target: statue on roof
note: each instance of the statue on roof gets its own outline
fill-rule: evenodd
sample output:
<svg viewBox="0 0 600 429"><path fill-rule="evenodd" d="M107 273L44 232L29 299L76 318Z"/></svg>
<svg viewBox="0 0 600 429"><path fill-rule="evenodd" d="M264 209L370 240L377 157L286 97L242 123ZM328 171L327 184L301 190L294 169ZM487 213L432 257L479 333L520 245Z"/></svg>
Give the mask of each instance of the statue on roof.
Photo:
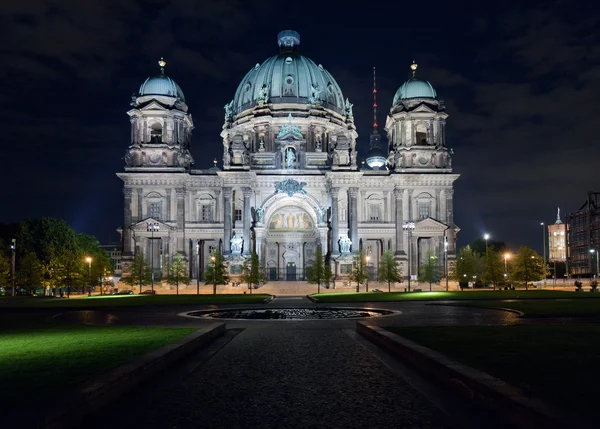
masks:
<svg viewBox="0 0 600 429"><path fill-rule="evenodd" d="M262 106L263 105L267 103L268 103L269 97L269 90L267 85L263 84L262 88L259 90L259 94L257 100L258 105Z"/></svg>
<svg viewBox="0 0 600 429"><path fill-rule="evenodd" d="M354 104L350 103L348 98L346 98L345 105L345 114L347 118L348 119L354 118L353 117L353 110L352 112L353 105Z"/></svg>
<svg viewBox="0 0 600 429"><path fill-rule="evenodd" d="M232 120L233 118L233 100L224 105L225 115L225 121L228 122Z"/></svg>
<svg viewBox="0 0 600 429"><path fill-rule="evenodd" d="M311 94L309 97L309 104L317 105L321 104L321 100L320 97L321 91L318 85L312 85L311 83Z"/></svg>

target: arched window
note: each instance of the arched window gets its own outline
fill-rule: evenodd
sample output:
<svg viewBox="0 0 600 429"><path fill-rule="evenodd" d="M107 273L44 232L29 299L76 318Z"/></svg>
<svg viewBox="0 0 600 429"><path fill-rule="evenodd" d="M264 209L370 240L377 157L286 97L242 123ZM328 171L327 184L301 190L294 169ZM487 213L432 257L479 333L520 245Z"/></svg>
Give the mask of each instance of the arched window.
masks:
<svg viewBox="0 0 600 429"><path fill-rule="evenodd" d="M160 123L156 122L151 125L150 130L150 142L153 144L158 144L162 143L162 126Z"/></svg>
<svg viewBox="0 0 600 429"><path fill-rule="evenodd" d="M425 123L421 122L416 125L416 130L415 135L416 145L428 145L427 127Z"/></svg>

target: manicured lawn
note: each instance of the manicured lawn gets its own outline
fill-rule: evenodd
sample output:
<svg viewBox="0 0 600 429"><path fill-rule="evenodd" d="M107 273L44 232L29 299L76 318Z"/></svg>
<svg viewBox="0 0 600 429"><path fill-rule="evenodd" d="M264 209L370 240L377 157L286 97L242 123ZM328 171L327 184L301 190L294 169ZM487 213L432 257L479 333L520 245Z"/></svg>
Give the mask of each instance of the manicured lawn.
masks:
<svg viewBox="0 0 600 429"><path fill-rule="evenodd" d="M600 300L590 299L574 299L572 300L534 300L508 301L499 302L495 301L475 302L466 302L460 303L461 306L478 307L498 307L514 309L525 313L525 317L600 317Z"/></svg>
<svg viewBox="0 0 600 429"><path fill-rule="evenodd" d="M87 297L59 298L31 297L5 297L0 300L0 308L5 307L33 308L78 307L92 308L101 307L144 306L177 305L189 304L195 305L238 304L248 304L261 303L271 295L265 294L219 294L215 295L108 295Z"/></svg>
<svg viewBox="0 0 600 429"><path fill-rule="evenodd" d="M388 329L398 334L444 354L460 362L481 370L506 381L530 394L537 396L550 403L597 420L597 396L600 383L600 344L597 340L600 336L600 326L549 326L464 327L408 328L390 327Z"/></svg>
<svg viewBox="0 0 600 429"><path fill-rule="evenodd" d="M600 293L569 292L567 291L545 291L535 290L527 291L523 290L507 291L475 291L453 292L394 292L390 293L386 292L364 292L354 293L350 292L342 293L316 294L310 295L320 302L374 302L397 301L428 300L436 301L443 300L492 300L515 299L536 299L543 298L547 299L566 298L596 298L600 300Z"/></svg>
<svg viewBox="0 0 600 429"><path fill-rule="evenodd" d="M56 322L52 319L26 315L3 315L0 319L0 402L7 411L13 406L35 405L38 400L56 398L56 395L110 369L167 344L196 330L192 328L150 328L111 326L67 325Z"/></svg>

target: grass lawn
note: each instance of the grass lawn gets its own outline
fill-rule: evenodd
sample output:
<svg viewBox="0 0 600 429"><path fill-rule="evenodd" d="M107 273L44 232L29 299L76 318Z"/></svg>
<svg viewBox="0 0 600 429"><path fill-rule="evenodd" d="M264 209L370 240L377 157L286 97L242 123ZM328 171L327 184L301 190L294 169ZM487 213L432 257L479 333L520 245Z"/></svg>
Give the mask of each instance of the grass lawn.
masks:
<svg viewBox="0 0 600 429"><path fill-rule="evenodd" d="M389 327L388 329L398 334L444 354L458 361L502 379L525 391L546 401L587 417L597 419L597 398L600 381L600 344L597 340L600 335L600 326L581 326L544 326L466 327L407 328Z"/></svg>
<svg viewBox="0 0 600 429"><path fill-rule="evenodd" d="M332 302L374 302L397 301L430 300L434 301L445 300L492 300L515 299L536 299L543 298L547 299L566 298L598 298L600 303L600 293L586 293L580 292L533 290L495 291L489 290L484 291L444 292L363 292L355 293L351 292L320 294L313 294L311 296L321 302L327 303Z"/></svg>
<svg viewBox="0 0 600 429"><path fill-rule="evenodd" d="M579 317L583 316L588 317L600 317L600 300L588 299L574 299L572 300L529 300L502 302L493 301L461 303L460 306L479 307L500 307L514 309L525 313L525 317Z"/></svg>
<svg viewBox="0 0 600 429"><path fill-rule="evenodd" d="M5 409L27 405L35 405L38 400L56 398L56 395L110 369L167 344L195 331L193 328L154 328L78 325L68 325L59 323L48 317L25 315L3 315L0 319L0 401Z"/></svg>
<svg viewBox="0 0 600 429"><path fill-rule="evenodd" d="M64 298L30 297L4 297L0 299L0 307L18 308L28 308L83 307L87 308L106 307L141 306L180 305L186 304L197 305L236 304L250 304L261 303L271 295L265 294L227 294L205 295L189 295L106 295Z"/></svg>

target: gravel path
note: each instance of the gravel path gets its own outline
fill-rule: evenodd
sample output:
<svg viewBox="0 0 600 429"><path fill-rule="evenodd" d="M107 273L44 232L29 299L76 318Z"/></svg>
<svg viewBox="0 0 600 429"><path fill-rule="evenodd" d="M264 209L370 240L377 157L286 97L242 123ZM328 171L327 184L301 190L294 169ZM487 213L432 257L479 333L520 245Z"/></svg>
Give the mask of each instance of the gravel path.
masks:
<svg viewBox="0 0 600 429"><path fill-rule="evenodd" d="M430 403L359 344L341 330L315 326L311 328L289 325L284 328L276 326L245 329L207 362L200 366L176 386L153 392L149 403L140 403L132 398L102 412L94 426L98 428L140 427L145 428L225 428L229 429L312 428L443 428L451 426L445 422L445 416Z"/></svg>

